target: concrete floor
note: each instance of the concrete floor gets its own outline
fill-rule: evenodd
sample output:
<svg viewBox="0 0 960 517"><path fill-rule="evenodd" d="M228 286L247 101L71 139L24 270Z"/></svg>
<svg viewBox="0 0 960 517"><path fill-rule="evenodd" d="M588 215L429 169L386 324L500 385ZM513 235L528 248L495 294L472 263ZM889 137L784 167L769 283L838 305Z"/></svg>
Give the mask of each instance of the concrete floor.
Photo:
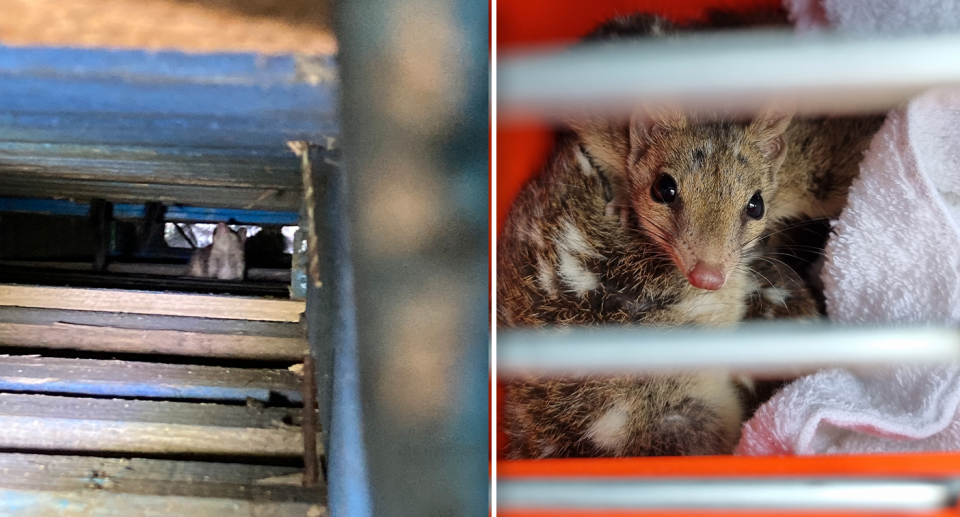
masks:
<svg viewBox="0 0 960 517"><path fill-rule="evenodd" d="M0 44L15 46L54 46L165 49L193 52L255 52L267 54L298 53L323 54L336 52L336 44L331 28L331 5L325 0L0 0Z"/></svg>

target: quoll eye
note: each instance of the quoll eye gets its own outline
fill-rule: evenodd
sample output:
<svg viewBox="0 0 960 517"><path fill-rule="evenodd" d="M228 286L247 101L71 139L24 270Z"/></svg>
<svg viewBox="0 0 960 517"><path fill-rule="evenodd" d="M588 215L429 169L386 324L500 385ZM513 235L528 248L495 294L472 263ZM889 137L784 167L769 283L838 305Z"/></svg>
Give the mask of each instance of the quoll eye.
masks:
<svg viewBox="0 0 960 517"><path fill-rule="evenodd" d="M674 179L670 176L666 174L661 174L654 183L651 189L651 197L654 201L665 204L669 204L675 201L677 194L677 185Z"/></svg>
<svg viewBox="0 0 960 517"><path fill-rule="evenodd" d="M753 219L760 219L764 214L764 205L763 198L758 190L749 200L746 207L746 214Z"/></svg>

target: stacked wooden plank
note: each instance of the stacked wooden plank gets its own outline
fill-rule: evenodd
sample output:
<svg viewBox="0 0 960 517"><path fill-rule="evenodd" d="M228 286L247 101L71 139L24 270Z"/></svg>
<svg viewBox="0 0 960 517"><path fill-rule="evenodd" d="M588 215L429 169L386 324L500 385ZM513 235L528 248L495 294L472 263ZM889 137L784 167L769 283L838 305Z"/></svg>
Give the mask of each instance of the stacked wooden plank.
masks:
<svg viewBox="0 0 960 517"><path fill-rule="evenodd" d="M299 212L303 197L300 163L285 145L288 140L306 139L318 142L337 134L336 109L337 69L332 56L264 56L252 54L189 54L135 50L108 51L72 48L0 48L0 193L10 197L88 201L101 197L115 203L161 202L170 205Z"/></svg>
<svg viewBox="0 0 960 517"><path fill-rule="evenodd" d="M235 515L318 516L326 514L324 489L303 472L316 472L316 458L304 460L304 450L315 448L315 434L302 431L315 412L303 410L303 362L308 350L301 321L303 302L259 298L7 285L0 285L0 452L0 501L19 500L16 511L4 508L4 515L57 515L72 507L78 515Z"/></svg>

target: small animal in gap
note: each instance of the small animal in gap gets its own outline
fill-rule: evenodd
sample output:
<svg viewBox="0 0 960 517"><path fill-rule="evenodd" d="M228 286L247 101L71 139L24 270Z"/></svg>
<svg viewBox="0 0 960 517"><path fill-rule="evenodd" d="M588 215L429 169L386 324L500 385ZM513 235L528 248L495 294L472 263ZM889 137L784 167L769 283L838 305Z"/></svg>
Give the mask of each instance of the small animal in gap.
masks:
<svg viewBox="0 0 960 517"><path fill-rule="evenodd" d="M798 214L817 216L838 211L874 124L882 122L796 122L788 111L771 108L751 120L722 121L692 120L677 110L640 111L627 121L598 118L571 122L569 130L559 132L552 155L542 173L525 186L512 207L498 245L497 321L499 327L616 323L665 327L685 325L733 325L744 318L817 317L817 307L803 282L774 256L765 256L763 237L773 220ZM659 377L602 377L582 379L519 378L507 380L504 427L511 439L510 458L714 454L731 452L739 435L739 424L759 402L749 379L742 382L720 372ZM668 34L668 22L636 19ZM782 177L778 176L787 163L791 169ZM612 33L631 28L623 24Z"/></svg>
<svg viewBox="0 0 960 517"><path fill-rule="evenodd" d="M227 280L242 280L245 275L245 261L244 246L246 239L246 229L244 228L234 231L221 221L215 228L211 245L195 250L189 263L188 270L189 276Z"/></svg>

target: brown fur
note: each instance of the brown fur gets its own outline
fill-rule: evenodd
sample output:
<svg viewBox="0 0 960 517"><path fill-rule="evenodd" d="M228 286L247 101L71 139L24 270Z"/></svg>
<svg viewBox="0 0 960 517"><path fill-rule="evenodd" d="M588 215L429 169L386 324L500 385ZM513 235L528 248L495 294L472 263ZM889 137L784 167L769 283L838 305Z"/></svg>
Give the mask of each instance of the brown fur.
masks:
<svg viewBox="0 0 960 517"><path fill-rule="evenodd" d="M596 169L586 166L573 135L559 138L551 162L541 175L524 188L512 209L498 247L498 326L619 323L658 326L734 324L744 317L817 316L816 306L801 281L762 257L749 261L758 250L748 249L743 263L719 291L706 291L694 288L633 218L629 227L621 226L619 215L607 216L603 182ZM648 379L637 377L574 379L517 379L507 385L506 427L512 443L511 457L618 456L666 454L713 454L730 452L739 435L739 423L757 403L753 394L722 374L693 374Z"/></svg>
<svg viewBox="0 0 960 517"><path fill-rule="evenodd" d="M524 326L629 324L646 326L733 325L745 318L811 317L818 314L816 305L802 281L763 248L761 236L786 217L837 215L864 148L883 118L795 120L789 114L772 108L751 121L688 120L677 110L638 113L632 120L580 119L569 122L573 131L558 134L553 154L539 177L529 182L515 201L498 244L497 320L500 327ZM757 392L719 372L647 378L625 376L581 379L513 379L507 387L505 428L511 438L511 458L711 454L730 453L739 435L739 424L758 404ZM668 35L678 30L665 21L639 16L597 32L602 39L620 35ZM725 283L712 292L692 287L685 274L698 259L723 263ZM677 181L680 202L668 206L651 201L650 186L666 171ZM767 210L759 221L744 216L745 204L757 192L762 193Z"/></svg>
<svg viewBox="0 0 960 517"><path fill-rule="evenodd" d="M213 234L213 240L211 244L203 248L195 250L188 265L188 275L193 277L214 278L222 280L243 280L245 273L245 261L244 246L246 239L246 229L242 228L236 233L223 223L218 223Z"/></svg>
<svg viewBox="0 0 960 517"><path fill-rule="evenodd" d="M629 377L560 380L554 379L519 379L509 385L505 407L506 432L511 439L511 458L695 455L731 451L739 435L740 422L743 415L742 403L736 390L725 375L695 374L653 378Z"/></svg>

